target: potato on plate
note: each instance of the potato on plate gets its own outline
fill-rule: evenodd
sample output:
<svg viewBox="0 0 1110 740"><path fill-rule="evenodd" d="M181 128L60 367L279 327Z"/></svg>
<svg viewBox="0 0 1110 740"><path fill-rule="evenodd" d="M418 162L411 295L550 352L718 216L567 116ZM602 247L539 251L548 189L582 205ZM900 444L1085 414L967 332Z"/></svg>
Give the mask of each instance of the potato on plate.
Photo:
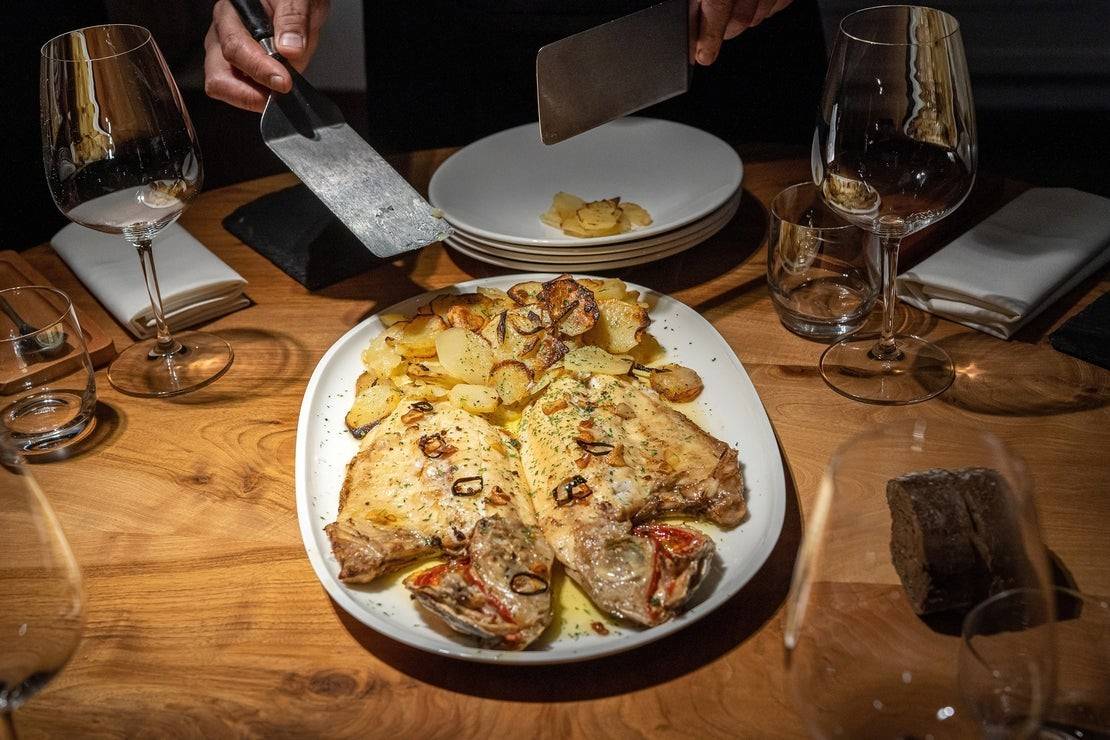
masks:
<svg viewBox="0 0 1110 740"><path fill-rule="evenodd" d="M494 389L484 385L478 385L462 383L456 385L449 391L448 396L451 403L465 411L472 414L480 414L491 413L498 408L500 401L497 393Z"/></svg>
<svg viewBox="0 0 1110 740"><path fill-rule="evenodd" d="M584 337L585 341L598 346L612 353L623 353L631 350L643 340L644 333L650 322L647 310L637 304L614 299L600 301L598 320Z"/></svg>
<svg viewBox="0 0 1110 740"><path fill-rule="evenodd" d="M395 409L401 398L401 392L388 381L383 381L366 389L356 397L345 419L346 426L355 438L361 439L372 429Z"/></svg>
<svg viewBox="0 0 1110 740"><path fill-rule="evenodd" d="M668 401L679 403L689 402L697 398L703 389L703 383L699 375L692 369L673 363L662 366L650 374L650 386Z"/></svg>
<svg viewBox="0 0 1110 740"><path fill-rule="evenodd" d="M586 345L570 351L563 359L563 366L567 371L583 375L599 374L610 375L626 375L632 367L632 359L625 357L618 357L596 346Z"/></svg>
<svg viewBox="0 0 1110 740"><path fill-rule="evenodd" d="M436 336L435 346L439 360L446 372L465 383L481 385L487 382L494 360L494 354L490 344L478 334L467 329L454 327L447 329Z"/></svg>

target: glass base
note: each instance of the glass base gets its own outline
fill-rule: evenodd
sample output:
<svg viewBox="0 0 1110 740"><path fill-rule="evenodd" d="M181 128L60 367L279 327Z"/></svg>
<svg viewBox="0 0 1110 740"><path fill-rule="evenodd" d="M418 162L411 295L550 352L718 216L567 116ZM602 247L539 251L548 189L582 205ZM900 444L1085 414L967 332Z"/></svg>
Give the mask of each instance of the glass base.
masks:
<svg viewBox="0 0 1110 740"><path fill-rule="evenodd" d="M161 355L156 353L157 343L155 339L138 342L120 353L108 369L108 379L113 387L124 394L141 397L169 397L194 391L208 385L220 377L230 368L234 356L231 346L218 336L202 332L182 332L173 336L182 348L173 354Z"/></svg>
<svg viewBox="0 0 1110 740"><path fill-rule="evenodd" d="M954 365L945 351L931 343L914 335L896 335L895 340L899 353L897 357L886 360L877 359L870 354L881 336L876 333L854 335L828 347L821 356L820 369L822 377L833 390L851 399L868 403L902 405L920 402L932 398L945 391L954 381Z"/></svg>

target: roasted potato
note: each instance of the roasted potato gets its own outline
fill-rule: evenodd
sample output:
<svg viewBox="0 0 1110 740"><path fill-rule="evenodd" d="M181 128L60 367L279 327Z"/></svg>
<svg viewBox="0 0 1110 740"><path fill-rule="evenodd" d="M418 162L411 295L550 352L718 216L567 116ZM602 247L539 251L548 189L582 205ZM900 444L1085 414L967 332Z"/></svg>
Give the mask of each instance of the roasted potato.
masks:
<svg viewBox="0 0 1110 740"><path fill-rule="evenodd" d="M436 337L447 328L447 324L437 315L419 315L404 324L399 336L386 340L401 356L409 358L423 358L434 357L436 353Z"/></svg>
<svg viewBox="0 0 1110 740"><path fill-rule="evenodd" d="M626 375L632 367L632 359L625 357L615 356L596 346L587 345L575 349L566 354L562 361L565 370L582 375L598 374L615 375Z"/></svg>
<svg viewBox="0 0 1110 740"><path fill-rule="evenodd" d="M493 367L490 374L490 382L503 404L515 404L528 396L533 374L530 368L519 360L505 360L496 363Z"/></svg>
<svg viewBox="0 0 1110 740"><path fill-rule="evenodd" d="M487 382L494 360L494 352L490 345L478 333L462 328L450 328L437 335L435 344L439 361L448 374L466 383L480 385Z"/></svg>
<svg viewBox="0 0 1110 740"><path fill-rule="evenodd" d="M567 235L585 238L613 235L626 232L636 227L648 225L653 221L647 211L636 203L622 203L620 197L606 198L586 203L582 198L563 192L558 192L554 197L551 207L540 216L541 221L550 226L559 228Z"/></svg>
<svg viewBox="0 0 1110 740"><path fill-rule="evenodd" d="M439 361L428 359L408 364L406 371L407 375L415 381L434 384L448 389L460 381L448 373Z"/></svg>
<svg viewBox="0 0 1110 740"><path fill-rule="evenodd" d="M361 374L356 380L355 385L355 392L356 396L360 394L368 388L374 385L379 379L377 375L371 372L367 371Z"/></svg>
<svg viewBox="0 0 1110 740"><path fill-rule="evenodd" d="M583 338L590 344L594 344L612 353L623 353L631 350L640 343L650 322L647 310L636 304L614 299L602 300L598 305L599 311L598 320Z"/></svg>
<svg viewBox="0 0 1110 740"><path fill-rule="evenodd" d="M529 305L538 302L538 297L544 285L537 281L527 281L513 286L507 291L507 295L518 305Z"/></svg>
<svg viewBox="0 0 1110 740"><path fill-rule="evenodd" d="M674 363L660 366L657 372L650 373L650 386L664 398L669 401L679 403L689 402L697 398L703 389L703 383L699 375L692 369Z"/></svg>
<svg viewBox="0 0 1110 740"><path fill-rule="evenodd" d="M589 330L598 319L599 311L594 295L589 289L581 285L569 275L562 275L543 284L539 297L539 302L547 311L551 318L552 323L560 332L569 336L578 336Z"/></svg>
<svg viewBox="0 0 1110 740"><path fill-rule="evenodd" d="M456 385L449 391L448 398L452 404L472 414L481 414L490 413L496 410L500 403L498 394L493 388L483 385L461 383Z"/></svg>
<svg viewBox="0 0 1110 740"><path fill-rule="evenodd" d="M401 393L389 382L383 381L366 389L356 397L345 419L346 426L356 439L361 439L377 424L392 412L401 399Z"/></svg>

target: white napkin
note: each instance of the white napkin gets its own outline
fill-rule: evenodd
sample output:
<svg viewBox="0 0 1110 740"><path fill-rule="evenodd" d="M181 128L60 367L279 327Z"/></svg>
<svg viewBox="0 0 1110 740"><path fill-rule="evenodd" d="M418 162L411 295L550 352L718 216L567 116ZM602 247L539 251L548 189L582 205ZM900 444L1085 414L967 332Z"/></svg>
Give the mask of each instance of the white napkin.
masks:
<svg viewBox="0 0 1110 740"><path fill-rule="evenodd" d="M1072 288L1110 260L1110 199L1068 188L1036 188L1026 192L897 279L898 293L906 303L1001 338L1006 339Z"/></svg>
<svg viewBox="0 0 1110 740"><path fill-rule="evenodd" d="M177 223L167 226L153 241L153 251L166 320L172 331L189 327L249 305L250 301L243 292L246 281ZM70 224L59 231L51 240L52 246L87 288L114 317L138 338L153 336L156 328L136 248L121 237L100 232L75 224Z"/></svg>

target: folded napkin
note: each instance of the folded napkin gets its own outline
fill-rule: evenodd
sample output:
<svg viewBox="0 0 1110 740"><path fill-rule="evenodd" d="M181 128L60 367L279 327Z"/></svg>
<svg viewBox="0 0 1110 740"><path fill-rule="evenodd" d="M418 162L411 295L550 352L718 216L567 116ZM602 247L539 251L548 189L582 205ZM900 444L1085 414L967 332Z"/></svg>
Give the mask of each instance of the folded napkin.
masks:
<svg viewBox="0 0 1110 740"><path fill-rule="evenodd" d="M911 305L993 335L1005 339L1088 276L1110 261L1110 199L1068 188L1037 188L1026 192L897 279L899 297Z"/></svg>
<svg viewBox="0 0 1110 740"><path fill-rule="evenodd" d="M171 223L153 241L153 251L166 320L172 330L189 327L247 306L250 302L243 292L246 281L179 225ZM100 232L75 224L70 224L59 231L51 240L52 246L87 288L114 317L139 339L154 336L156 328L136 249L121 237Z"/></svg>

